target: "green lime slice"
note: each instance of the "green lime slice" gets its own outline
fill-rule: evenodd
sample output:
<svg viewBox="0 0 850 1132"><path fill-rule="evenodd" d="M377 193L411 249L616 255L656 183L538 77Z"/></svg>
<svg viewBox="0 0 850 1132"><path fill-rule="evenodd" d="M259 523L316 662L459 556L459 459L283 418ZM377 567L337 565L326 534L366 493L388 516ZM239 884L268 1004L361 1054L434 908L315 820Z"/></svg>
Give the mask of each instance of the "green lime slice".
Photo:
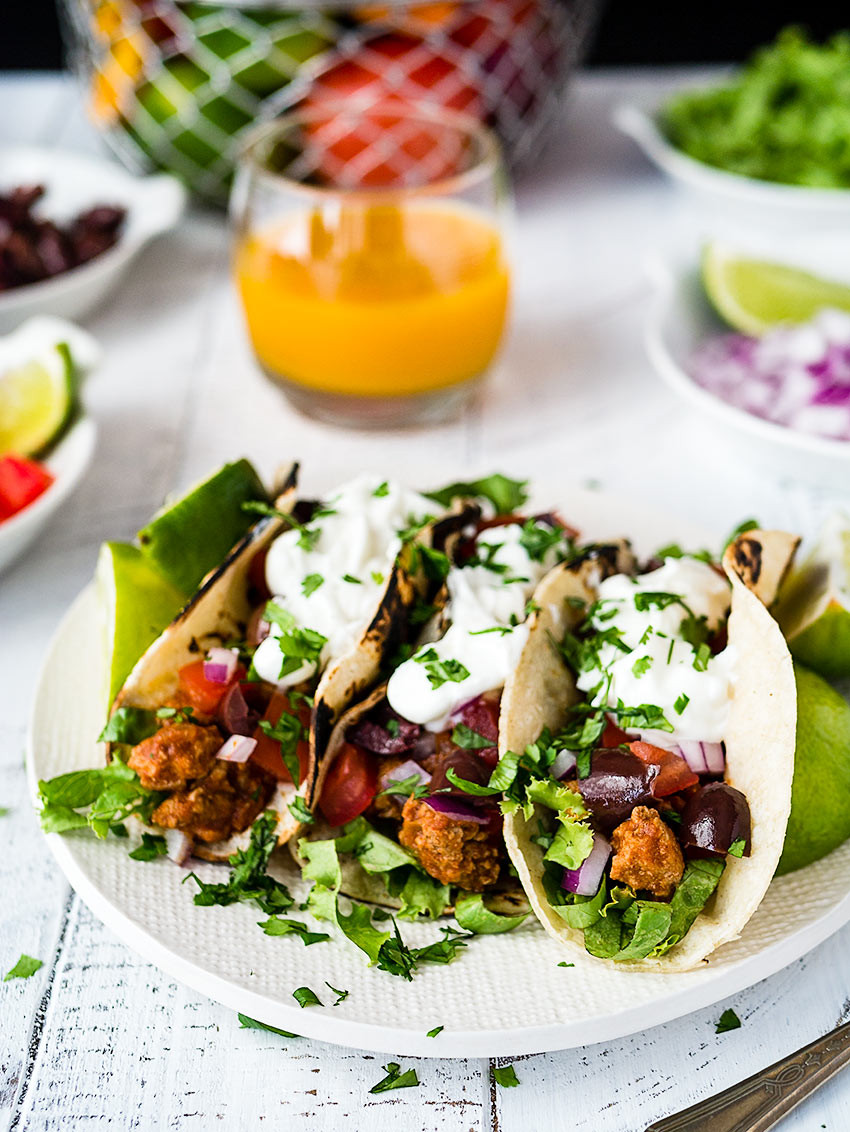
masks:
<svg viewBox="0 0 850 1132"><path fill-rule="evenodd" d="M196 486L178 501L166 504L138 534L142 552L151 564L187 597L196 590L207 573L222 563L228 553L258 517L243 510L242 505L249 501L268 501L268 496L250 461L243 459L225 465L210 477Z"/></svg>
<svg viewBox="0 0 850 1132"><path fill-rule="evenodd" d="M137 661L175 616L183 604L183 595L154 569L138 548L127 543L109 542L102 545L97 562L95 576L104 640L104 653L107 663L107 705L111 705Z"/></svg>
<svg viewBox="0 0 850 1132"><path fill-rule="evenodd" d="M44 352L43 357L35 359L0 374L0 454L12 451L24 457L40 454L60 435L72 416L75 404L74 368L67 347L62 343Z"/></svg>
<svg viewBox="0 0 850 1132"><path fill-rule="evenodd" d="M795 765L792 790L792 804L783 852L777 870L778 874L791 872L823 857L850 837L850 807L846 804L850 793L850 704L820 677L799 665L795 665L797 696L797 723Z"/></svg>
<svg viewBox="0 0 850 1132"><path fill-rule="evenodd" d="M774 612L795 658L824 677L835 679L850 677L850 517L837 511L827 521L813 550L799 568L792 572L780 591Z"/></svg>
<svg viewBox="0 0 850 1132"><path fill-rule="evenodd" d="M718 314L735 329L747 334L760 335L777 324L784 322L799 323L807 321L823 308L830 307L850 311L850 287L821 278L799 269L775 263L750 259L739 256L720 244L712 243L705 250L702 266L702 279L708 297Z"/></svg>

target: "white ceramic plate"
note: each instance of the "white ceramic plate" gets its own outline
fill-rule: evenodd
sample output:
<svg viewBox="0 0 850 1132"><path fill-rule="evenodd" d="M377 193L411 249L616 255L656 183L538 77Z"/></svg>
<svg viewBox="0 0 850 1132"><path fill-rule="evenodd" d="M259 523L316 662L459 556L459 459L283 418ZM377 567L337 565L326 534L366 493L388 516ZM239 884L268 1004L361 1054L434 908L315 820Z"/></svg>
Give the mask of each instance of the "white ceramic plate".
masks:
<svg viewBox="0 0 850 1132"><path fill-rule="evenodd" d="M718 318L709 304L701 282L697 256L677 263L653 264L651 270L658 288L657 300L646 325L645 344L651 363L670 388L698 411L711 417L722 427L726 441L737 453L778 476L789 476L821 486L833 486L846 482L850 469L850 442L809 435L761 418L723 400L694 382L687 369L688 360L700 343L713 336L731 332L729 327ZM845 232L825 231L787 238L780 249L770 238L753 237L734 243L737 251L770 260L776 260L850 283L850 236Z"/></svg>
<svg viewBox="0 0 850 1132"><path fill-rule="evenodd" d="M94 452L97 432L94 422L86 417L75 423L43 462L55 478L51 486L28 506L0 524L0 572L22 554L47 525L52 517L74 490L87 470Z"/></svg>
<svg viewBox="0 0 850 1132"><path fill-rule="evenodd" d="M47 190L35 210L46 218L63 222L98 203L124 206L128 213L117 245L89 262L54 278L0 293L0 333L14 329L21 320L36 314L48 314L68 318L82 318L111 293L137 254L151 239L175 225L185 209L186 191L177 179L166 174L144 177L134 176L112 161L54 149L31 147L0 150L0 192L22 185L43 184Z"/></svg>
<svg viewBox="0 0 850 1132"><path fill-rule="evenodd" d="M850 189L822 189L769 182L722 170L695 159L671 144L659 127L659 112L668 95L662 100L657 99L641 104L621 104L615 108L613 116L616 125L636 142L649 159L673 179L697 195L702 203L724 214L742 221L754 221L758 226L781 225L789 221L795 225L809 228L838 225L850 218Z"/></svg>
<svg viewBox="0 0 850 1132"><path fill-rule="evenodd" d="M776 880L740 939L720 950L707 966L691 972L665 975L626 972L593 964L557 967L564 954L534 921L504 935L479 937L449 966L425 966L409 983L369 967L364 954L343 938L305 948L297 938L267 938L256 925L263 914L246 906L197 908L182 870L165 859L150 864L130 860L123 840L103 841L78 833L47 838L60 867L91 910L131 947L176 978L233 1009L281 1028L334 1043L402 1055L465 1057L515 1055L582 1045L626 1035L696 1010L760 980L804 954L850 919L850 843L807 870ZM34 792L37 779L96 764L102 756L94 740L104 720L100 649L93 589L89 588L76 601L53 640L37 690L29 743L28 770ZM560 501L560 512L593 538L633 532L638 550L646 554L672 538L691 545L705 545L705 531L647 513L644 507L561 486L536 492L535 504L545 508ZM399 925L406 941L417 946L439 937L435 925ZM301 1010L291 996L294 988L311 986L325 1005ZM305 891L284 859L275 871L286 879L297 899ZM206 880L221 879L221 867L201 864L197 872ZM337 1008L325 982L351 993ZM446 1027L435 1040L425 1034L438 1024Z"/></svg>

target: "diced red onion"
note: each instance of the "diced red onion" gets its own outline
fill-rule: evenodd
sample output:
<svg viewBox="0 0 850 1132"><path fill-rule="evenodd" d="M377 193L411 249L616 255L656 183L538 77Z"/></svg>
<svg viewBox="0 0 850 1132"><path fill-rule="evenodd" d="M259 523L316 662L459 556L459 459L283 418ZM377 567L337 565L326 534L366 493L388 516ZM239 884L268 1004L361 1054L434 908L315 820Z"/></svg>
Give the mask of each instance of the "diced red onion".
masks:
<svg viewBox="0 0 850 1132"><path fill-rule="evenodd" d="M807 323L795 326L781 325L771 329L758 339L735 334L712 337L700 345L689 360L688 369L695 382L722 400L750 414L799 431L838 440L850 441L850 319L845 312L823 309Z"/></svg>
<svg viewBox="0 0 850 1132"><path fill-rule="evenodd" d="M263 618L263 614L265 606L261 606L253 611L247 625L246 634L246 640L249 645L253 646L257 646L269 635L271 628L270 623Z"/></svg>
<svg viewBox="0 0 850 1132"><path fill-rule="evenodd" d="M257 740L251 737L235 734L230 736L216 753L216 758L229 762L240 763L245 763L250 757L257 745Z"/></svg>
<svg viewBox="0 0 850 1132"><path fill-rule="evenodd" d="M479 824L489 824L491 817L490 813L486 810L479 809L468 803L453 796L434 795L425 799L426 803L436 811L454 820L475 822Z"/></svg>
<svg viewBox="0 0 850 1132"><path fill-rule="evenodd" d="M564 749L558 752L550 768L550 774L552 778L561 779L576 767L576 752Z"/></svg>
<svg viewBox="0 0 850 1132"><path fill-rule="evenodd" d="M721 742L702 743L705 761L710 774L722 774L725 769L725 753L723 745Z"/></svg>
<svg viewBox="0 0 850 1132"><path fill-rule="evenodd" d="M577 870L565 869L561 884L562 888L569 892L583 896L592 896L596 894L606 865L611 853L611 845L601 833L593 832L593 847L589 855Z"/></svg>
<svg viewBox="0 0 850 1132"><path fill-rule="evenodd" d="M209 650L203 666L203 675L207 681L217 684L228 684L233 677L238 664L239 656L237 649L227 649L219 647L214 647Z"/></svg>
<svg viewBox="0 0 850 1132"><path fill-rule="evenodd" d="M708 773L708 767L705 756L702 743L698 741L686 740L680 740L677 744L679 751L691 770L698 774L703 774Z"/></svg>
<svg viewBox="0 0 850 1132"><path fill-rule="evenodd" d="M165 829L164 834L168 858L178 865L183 866L192 854L193 840L179 829Z"/></svg>
<svg viewBox="0 0 850 1132"><path fill-rule="evenodd" d="M380 777L380 788L385 789L390 783L403 781L415 775L421 784L428 784L431 780L431 775L422 767L412 760L407 760L384 774Z"/></svg>

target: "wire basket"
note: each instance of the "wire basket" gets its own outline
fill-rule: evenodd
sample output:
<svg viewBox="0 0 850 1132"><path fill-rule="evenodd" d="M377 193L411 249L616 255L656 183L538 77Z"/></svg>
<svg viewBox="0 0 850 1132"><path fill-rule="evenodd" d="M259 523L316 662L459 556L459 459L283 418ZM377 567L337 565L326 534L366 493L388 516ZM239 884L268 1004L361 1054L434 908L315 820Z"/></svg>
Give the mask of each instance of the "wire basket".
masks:
<svg viewBox="0 0 850 1132"><path fill-rule="evenodd" d="M426 101L477 116L495 128L513 165L536 154L557 111L566 81L580 59L590 31L598 0L454 0L324 5L305 0L297 4L250 0L228 5L170 0L60 0L71 62L84 84L90 117L127 165L139 169L157 167L176 173L200 196L218 203L225 202L242 134L248 127L296 106L359 98L380 104L389 100Z"/></svg>

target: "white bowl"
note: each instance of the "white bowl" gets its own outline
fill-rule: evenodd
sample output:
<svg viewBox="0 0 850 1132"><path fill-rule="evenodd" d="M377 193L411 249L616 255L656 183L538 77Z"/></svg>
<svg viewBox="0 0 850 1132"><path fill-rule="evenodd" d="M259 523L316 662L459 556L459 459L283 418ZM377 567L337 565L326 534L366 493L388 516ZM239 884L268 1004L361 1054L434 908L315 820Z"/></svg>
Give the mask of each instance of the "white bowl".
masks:
<svg viewBox="0 0 850 1132"><path fill-rule="evenodd" d="M23 510L0 523L0 572L23 553L47 525L59 508L71 494L85 474L94 453L97 429L92 419L83 417L72 426L43 462L54 476L54 481L46 491Z"/></svg>
<svg viewBox="0 0 850 1132"><path fill-rule="evenodd" d="M613 111L613 120L620 130L634 140L649 159L673 179L693 193L701 206L717 216L727 217L745 224L754 223L758 226L782 226L791 222L796 229L834 227L850 219L850 189L824 189L776 183L725 171L695 159L670 143L659 126L661 107L670 98L670 93L663 98L636 104L621 104Z"/></svg>
<svg viewBox="0 0 850 1132"><path fill-rule="evenodd" d="M658 294L645 331L645 345L652 364L669 387L703 415L712 419L723 428L726 440L736 455L779 477L788 477L821 486L846 485L850 480L850 442L817 437L762 419L724 401L696 383L687 371L688 360L698 346L709 337L731 332L710 307L702 285L698 259L678 264L654 264L652 272L657 284ZM799 241L782 256L783 261L817 270L818 261L824 263L840 252L840 237L831 235L822 256L817 255L818 238ZM849 246L846 232L843 237L844 249Z"/></svg>
<svg viewBox="0 0 850 1132"><path fill-rule="evenodd" d="M134 177L115 162L47 148L11 148L0 151L0 192L22 185L43 184L47 192L35 207L38 214L61 223L97 204L122 205L128 213L116 245L87 263L51 279L0 292L0 333L9 331L24 319L36 314L48 314L66 318L81 318L93 310L106 296L111 294L137 254L151 239L174 226L184 211L187 193L179 181L166 173L145 177Z"/></svg>

